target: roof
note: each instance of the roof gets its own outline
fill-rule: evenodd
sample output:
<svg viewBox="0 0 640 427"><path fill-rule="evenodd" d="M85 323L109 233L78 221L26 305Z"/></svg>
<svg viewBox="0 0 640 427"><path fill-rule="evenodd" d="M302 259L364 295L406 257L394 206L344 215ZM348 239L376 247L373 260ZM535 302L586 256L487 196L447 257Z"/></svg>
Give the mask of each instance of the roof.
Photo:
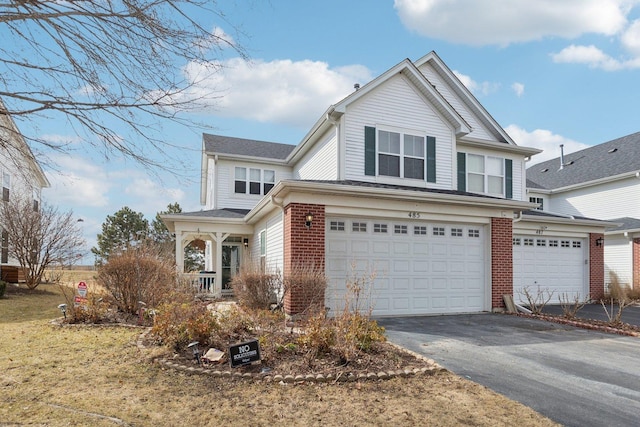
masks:
<svg viewBox="0 0 640 427"><path fill-rule="evenodd" d="M590 147L580 151L564 155L564 167L560 168L560 157L527 168L527 187L551 190L590 182L627 173L640 171L640 131L614 140Z"/></svg>
<svg viewBox="0 0 640 427"><path fill-rule="evenodd" d="M204 210L192 212L185 212L176 214L172 214L172 216L194 217L201 218L237 218L242 219L250 211L247 209L238 209L227 208L223 209Z"/></svg>
<svg viewBox="0 0 640 427"><path fill-rule="evenodd" d="M635 231L640 229L640 219L631 217L624 217L610 220L611 222L620 223L621 225L617 227L607 228L606 232Z"/></svg>
<svg viewBox="0 0 640 427"><path fill-rule="evenodd" d="M263 141L209 134L203 133L203 139L204 149L207 153L218 154L224 154L238 156L255 157L269 159L285 160L294 149L294 145Z"/></svg>

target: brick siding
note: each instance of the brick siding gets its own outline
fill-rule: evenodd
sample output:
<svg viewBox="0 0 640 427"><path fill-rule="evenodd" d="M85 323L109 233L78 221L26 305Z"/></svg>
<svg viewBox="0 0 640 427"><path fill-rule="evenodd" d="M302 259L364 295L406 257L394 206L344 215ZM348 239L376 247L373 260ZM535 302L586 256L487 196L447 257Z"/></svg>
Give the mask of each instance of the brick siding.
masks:
<svg viewBox="0 0 640 427"><path fill-rule="evenodd" d="M513 222L511 218L491 218L491 281L492 303L492 309L504 309L503 294L513 295L513 233L512 226Z"/></svg>
<svg viewBox="0 0 640 427"><path fill-rule="evenodd" d="M596 240L600 238L604 238L604 235L599 233L591 233L589 239L589 296L593 299L600 299L604 297L604 277L605 273L604 262L604 245L597 247Z"/></svg>
<svg viewBox="0 0 640 427"><path fill-rule="evenodd" d="M325 205L291 203L284 208L284 272L285 281L292 269L298 266L312 267L324 271L325 259ZM306 310L310 303L308 294L302 289L292 285L291 291L285 296L284 307L286 313L290 315L298 314ZM310 228L306 228L305 221L307 213L312 213L313 221Z"/></svg>

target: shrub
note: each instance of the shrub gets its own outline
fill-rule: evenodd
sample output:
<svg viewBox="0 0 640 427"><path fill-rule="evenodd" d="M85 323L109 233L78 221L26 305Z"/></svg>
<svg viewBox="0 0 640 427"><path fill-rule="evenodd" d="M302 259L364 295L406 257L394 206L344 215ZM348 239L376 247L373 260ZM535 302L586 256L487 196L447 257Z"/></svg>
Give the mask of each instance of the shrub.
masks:
<svg viewBox="0 0 640 427"><path fill-rule="evenodd" d="M627 294L628 298L633 300L636 301L640 300L640 287L634 287L636 288L632 288L628 289Z"/></svg>
<svg viewBox="0 0 640 427"><path fill-rule="evenodd" d="M218 321L206 307L203 303L187 303L169 302L161 305L157 308L152 329L152 333L159 338L161 342L177 350L184 349L189 342L198 341L203 345L207 345L213 332L218 326Z"/></svg>
<svg viewBox="0 0 640 427"><path fill-rule="evenodd" d="M327 279L323 270L313 265L299 263L294 265L288 275L285 277L279 305L283 307L284 298L288 295L294 294L306 304L306 308L297 314L302 317L307 316L312 316L325 310L325 294L327 286Z"/></svg>
<svg viewBox="0 0 640 427"><path fill-rule="evenodd" d="M572 300L567 293L563 293L558 297L561 308L563 312L564 317L570 319L574 319L579 311L588 303L590 299L589 296L583 299L580 298L580 294L578 292Z"/></svg>
<svg viewBox="0 0 640 427"><path fill-rule="evenodd" d="M538 286L537 291L535 294L531 291L529 286L524 286L521 291L518 291L524 298L527 302L527 305L533 314L541 314L543 310L546 305L553 297L554 291L547 288L542 289Z"/></svg>
<svg viewBox="0 0 640 427"><path fill-rule="evenodd" d="M75 301L76 292L75 288L59 284L59 288L65 300L67 306L66 317L66 321L73 324L78 323L101 323L106 319L109 308L108 296L91 286L88 290L86 299L86 303L76 306Z"/></svg>
<svg viewBox="0 0 640 427"><path fill-rule="evenodd" d="M137 314L140 301L144 302L148 308L155 307L161 303L167 301L167 297L173 294L178 290L175 266L173 262L164 257L152 246L143 246L129 249L120 254L110 257L107 263L99 268L97 278L98 283L104 287L110 293L118 308L125 313Z"/></svg>
<svg viewBox="0 0 640 427"><path fill-rule="evenodd" d="M264 273L257 264L249 262L247 266L243 266L239 273L232 279L231 285L235 296L241 306L250 309L269 309L271 305L277 302L277 295L282 286L282 281L280 275L276 273Z"/></svg>
<svg viewBox="0 0 640 427"><path fill-rule="evenodd" d="M4 281L0 280L0 298L3 298L6 291L7 285L8 284Z"/></svg>

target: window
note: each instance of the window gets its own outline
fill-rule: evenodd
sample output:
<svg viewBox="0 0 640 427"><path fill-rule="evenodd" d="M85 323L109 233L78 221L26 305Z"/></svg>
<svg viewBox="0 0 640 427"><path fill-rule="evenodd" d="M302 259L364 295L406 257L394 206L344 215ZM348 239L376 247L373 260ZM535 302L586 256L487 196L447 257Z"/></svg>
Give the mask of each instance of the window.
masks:
<svg viewBox="0 0 640 427"><path fill-rule="evenodd" d="M37 187L33 187L33 210L37 212L39 210L40 198L40 192L38 188Z"/></svg>
<svg viewBox="0 0 640 427"><path fill-rule="evenodd" d="M563 241L565 240L561 241L561 247L564 248L569 248L570 246L570 241Z"/></svg>
<svg viewBox="0 0 640 427"><path fill-rule="evenodd" d="M378 175L424 180L425 176L425 137L414 135L380 130L378 133Z"/></svg>
<svg viewBox="0 0 640 427"><path fill-rule="evenodd" d="M408 229L407 225L394 225L394 234L408 234Z"/></svg>
<svg viewBox="0 0 640 427"><path fill-rule="evenodd" d="M4 264L8 263L8 248L9 244L8 239L8 233L3 227L1 234L1 247L0 262Z"/></svg>
<svg viewBox="0 0 640 427"><path fill-rule="evenodd" d="M572 243L572 247L575 248L581 248L581 242L579 241L573 241Z"/></svg>
<svg viewBox="0 0 640 427"><path fill-rule="evenodd" d="M523 245L526 246L534 246L534 239L532 238L524 238L523 241Z"/></svg>
<svg viewBox="0 0 640 427"><path fill-rule="evenodd" d="M259 235L260 241L260 263L261 271L265 272L266 264L266 249L267 245L266 240L266 230L262 230Z"/></svg>
<svg viewBox="0 0 640 427"><path fill-rule="evenodd" d="M434 236L444 236L445 234L445 228L443 227L433 227L432 231Z"/></svg>
<svg viewBox="0 0 640 427"><path fill-rule="evenodd" d="M544 239L537 239L536 244L539 247L546 247L546 240Z"/></svg>
<svg viewBox="0 0 640 427"><path fill-rule="evenodd" d="M367 223L365 222L353 222L352 225L352 231L355 232L366 232L367 230Z"/></svg>
<svg viewBox="0 0 640 427"><path fill-rule="evenodd" d="M549 247L558 247L558 240L549 240Z"/></svg>
<svg viewBox="0 0 640 427"><path fill-rule="evenodd" d="M519 238L515 238L515 236L512 240L513 246L520 246L521 244L521 239Z"/></svg>
<svg viewBox="0 0 640 427"><path fill-rule="evenodd" d="M529 202L539 204L539 207L536 208L536 210L543 210L543 198L535 197L529 197Z"/></svg>
<svg viewBox="0 0 640 427"><path fill-rule="evenodd" d="M451 236L454 237L462 237L463 235L463 229L461 228L452 228L451 231Z"/></svg>
<svg viewBox="0 0 640 427"><path fill-rule="evenodd" d="M387 224L374 224L374 233L387 233L388 229L388 228Z"/></svg>
<svg viewBox="0 0 640 427"><path fill-rule="evenodd" d="M471 154L468 154L466 159L467 173L467 183L468 191L472 192L489 194L493 195L504 196L505 192L504 188L505 178L505 174L504 159L502 158Z"/></svg>
<svg viewBox="0 0 640 427"><path fill-rule="evenodd" d="M345 225L344 221L331 221L330 224L330 230L333 231L345 231Z"/></svg>
<svg viewBox="0 0 640 427"><path fill-rule="evenodd" d="M9 199L10 192L11 176L9 173L4 172L2 175L3 192L2 197L3 197L3 201L8 201Z"/></svg>
<svg viewBox="0 0 640 427"><path fill-rule="evenodd" d="M427 235L427 227L425 226L414 226L414 235Z"/></svg>
<svg viewBox="0 0 640 427"><path fill-rule="evenodd" d="M275 170L264 170L250 167L247 175L247 168L239 167L235 167L235 173L234 190L236 194L241 194L262 195L267 194L272 189L275 184Z"/></svg>
<svg viewBox="0 0 640 427"><path fill-rule="evenodd" d="M471 238L479 238L480 236L480 230L478 229L469 229L468 232L468 237Z"/></svg>

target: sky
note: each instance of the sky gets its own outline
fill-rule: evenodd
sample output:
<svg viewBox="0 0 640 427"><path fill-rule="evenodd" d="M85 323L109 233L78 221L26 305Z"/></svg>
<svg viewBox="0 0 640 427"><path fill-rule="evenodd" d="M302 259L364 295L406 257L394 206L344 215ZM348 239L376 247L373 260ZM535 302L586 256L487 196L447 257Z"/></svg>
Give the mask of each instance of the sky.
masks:
<svg viewBox="0 0 640 427"><path fill-rule="evenodd" d="M351 92L355 83L364 84L406 58L416 60L433 50L449 66L518 145L544 149L530 164L559 156L559 144L565 144L565 154L639 131L640 33L640 0L327 0L316 2L295 0L245 1L222 1L227 22L212 22L212 31L245 48L251 58L247 62L232 55L224 57L222 71L192 89L204 93L214 88L220 96L202 108L195 118L209 126L208 133L292 144L297 144L325 110ZM88 249L94 245L104 219L124 206L143 213L149 222L170 203L179 202L184 211L200 211L199 196L200 157L202 130L167 124L166 137L189 147L175 154L187 159L188 164L178 176L162 172L152 173L130 161L107 161L89 150L73 152L57 158L58 170L46 170L52 187L43 191L43 199L64 209L71 209L80 218ZM47 125L45 138L70 141L77 137L66 128ZM198 75L200 64L177 64L187 77ZM94 260L85 256L84 264Z"/></svg>

